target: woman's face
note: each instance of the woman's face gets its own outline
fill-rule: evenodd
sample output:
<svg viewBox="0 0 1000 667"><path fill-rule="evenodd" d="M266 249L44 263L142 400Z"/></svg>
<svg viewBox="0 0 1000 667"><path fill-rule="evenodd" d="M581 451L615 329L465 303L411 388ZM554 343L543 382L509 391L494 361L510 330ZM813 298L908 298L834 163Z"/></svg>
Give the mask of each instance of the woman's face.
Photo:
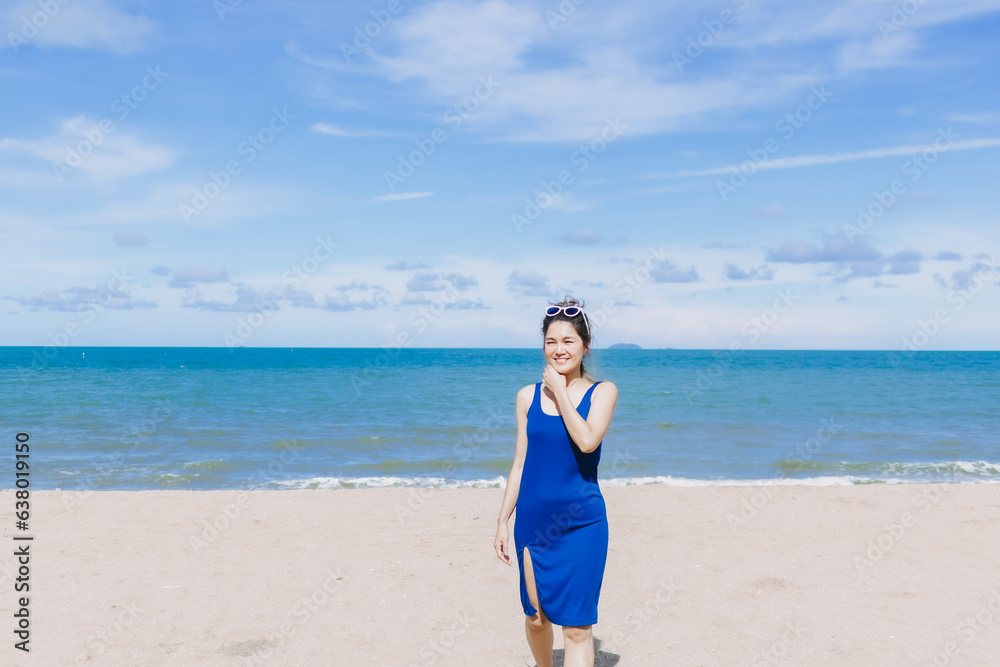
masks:
<svg viewBox="0 0 1000 667"><path fill-rule="evenodd" d="M564 320L555 320L548 326L543 343L543 350L546 360L560 373L564 375L572 373L578 368L582 361L586 349L573 324Z"/></svg>

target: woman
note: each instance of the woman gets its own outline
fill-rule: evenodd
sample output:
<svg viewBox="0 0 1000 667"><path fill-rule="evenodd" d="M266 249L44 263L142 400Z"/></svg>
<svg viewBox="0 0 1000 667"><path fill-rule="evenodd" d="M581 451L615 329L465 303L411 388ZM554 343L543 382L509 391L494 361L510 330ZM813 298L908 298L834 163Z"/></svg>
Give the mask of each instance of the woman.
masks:
<svg viewBox="0 0 1000 667"><path fill-rule="evenodd" d="M501 508L494 546L499 559L510 566L508 520L517 507L514 538L520 573L520 590L529 646L538 667L552 667L553 623L562 626L565 649L565 667L593 667L594 659L592 625L597 622L597 606L607 556L608 528L605 503L596 479L603 438L609 427L617 398L617 388L612 382L594 381L582 364L591 344L590 323L579 302L570 297L548 308L542 322L543 353L547 362L541 382L521 388L516 397L517 433L515 454Z"/></svg>

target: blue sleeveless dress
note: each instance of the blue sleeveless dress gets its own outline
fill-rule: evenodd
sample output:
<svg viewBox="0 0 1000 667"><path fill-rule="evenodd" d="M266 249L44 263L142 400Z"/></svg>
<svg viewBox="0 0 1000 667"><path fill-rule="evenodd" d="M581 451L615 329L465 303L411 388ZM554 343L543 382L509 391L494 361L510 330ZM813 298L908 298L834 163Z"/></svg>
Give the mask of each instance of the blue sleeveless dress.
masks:
<svg viewBox="0 0 1000 667"><path fill-rule="evenodd" d="M608 545L608 526L605 502L597 481L597 470L600 459L601 444L593 452L584 453L572 442L561 415L548 415L541 410L541 383L538 382L527 416L527 450L517 499L514 538L520 573L520 596L525 615L531 616L538 612L529 602L525 577L523 549L528 548L533 566L539 603L550 622L562 626L583 626L595 624L598 619L597 606L605 568ZM595 382L586 392L577 410L584 419L588 417Z"/></svg>

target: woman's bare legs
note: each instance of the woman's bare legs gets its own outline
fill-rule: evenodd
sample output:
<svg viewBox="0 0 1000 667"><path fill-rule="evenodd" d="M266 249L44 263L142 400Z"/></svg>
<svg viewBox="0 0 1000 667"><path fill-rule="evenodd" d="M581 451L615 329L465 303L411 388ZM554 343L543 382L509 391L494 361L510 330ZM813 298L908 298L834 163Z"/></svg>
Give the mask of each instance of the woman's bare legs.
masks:
<svg viewBox="0 0 1000 667"><path fill-rule="evenodd" d="M593 667L595 659L592 625L586 626L569 626L563 627L563 631L565 651L564 667Z"/></svg>
<svg viewBox="0 0 1000 667"><path fill-rule="evenodd" d="M533 567L528 547L523 547L523 556L525 579L529 602L538 612L533 616L526 616L525 625L527 642L538 667L552 667L553 661L553 645L554 641L552 623L546 618L538 600Z"/></svg>

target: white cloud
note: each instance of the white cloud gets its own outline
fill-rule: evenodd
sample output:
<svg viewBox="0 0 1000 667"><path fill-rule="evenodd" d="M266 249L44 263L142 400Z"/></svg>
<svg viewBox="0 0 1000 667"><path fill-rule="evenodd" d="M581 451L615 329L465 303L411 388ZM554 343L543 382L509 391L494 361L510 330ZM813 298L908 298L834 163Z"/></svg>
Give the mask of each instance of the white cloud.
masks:
<svg viewBox="0 0 1000 667"><path fill-rule="evenodd" d="M244 283L238 283L232 286L236 297L235 301L227 302L206 298L199 289L187 289L181 300L182 307L227 312L277 311L281 309L281 302L298 307L313 308L318 307L311 293L288 285L272 287L268 289L259 289Z"/></svg>
<svg viewBox="0 0 1000 667"><path fill-rule="evenodd" d="M475 97L474 111L462 118L462 128L489 129L493 137L509 141L555 141L590 140L601 135L607 121L619 116L628 136L655 133L691 126L707 115L772 103L821 80L818 73L756 71L742 63L728 69L722 78L704 79L679 74L671 61L646 63L643 51L610 33L595 12L572 18L597 40L564 40L561 32L550 30L542 13L527 6L495 0L474 5L446 0L416 9L398 19L377 46L385 53L370 52L379 73L392 82L416 81L421 101L446 109ZM540 64L539 49L557 52L560 65ZM325 68L323 61L312 58L306 61ZM638 16L646 16L649 8L637 8Z"/></svg>
<svg viewBox="0 0 1000 667"><path fill-rule="evenodd" d="M388 305L387 297L389 291L380 285L373 285L369 286L367 282L360 283L353 281L348 285L342 285L332 288L324 297L324 302L322 306L323 310L336 311L370 310ZM347 292L358 291L365 292L368 298L351 299Z"/></svg>
<svg viewBox="0 0 1000 667"><path fill-rule="evenodd" d="M908 32L893 36L889 41L877 35L868 40L851 42L842 46L839 51L837 65L842 72L867 69L892 67L905 65L910 57L919 50L917 35L912 32Z"/></svg>
<svg viewBox="0 0 1000 667"><path fill-rule="evenodd" d="M37 0L27 0L11 6L0 13L0 32L7 36L7 45L19 50L27 44L45 47L56 47L63 46L110 51L116 55L126 55L143 50L157 32L155 23L143 16L133 16L120 12L107 0L53 0L44 6Z"/></svg>
<svg viewBox="0 0 1000 667"><path fill-rule="evenodd" d="M207 283L224 282L229 279L228 271L223 267L211 265L206 265L202 266L186 267L176 271L167 287L186 289L193 288L196 283Z"/></svg>
<svg viewBox="0 0 1000 667"><path fill-rule="evenodd" d="M954 114L947 117L947 120L956 122L979 123L989 124L996 123L1000 123L1000 112L988 112Z"/></svg>
<svg viewBox="0 0 1000 667"><path fill-rule="evenodd" d="M650 273L656 283L688 283L701 281L701 279L695 267L691 266L686 270L681 270L679 266L671 262L667 261L651 270Z"/></svg>
<svg viewBox="0 0 1000 667"><path fill-rule="evenodd" d="M501 0L491 0L476 4L446 0L415 9L397 22L396 36L402 47L397 56L373 55L392 79L401 80L410 77L418 77L432 82L435 87L452 95L467 94L465 84L491 72L509 72L522 67L522 54L537 39L544 35L546 27L540 15L526 6L509 4Z"/></svg>
<svg viewBox="0 0 1000 667"><path fill-rule="evenodd" d="M958 0L943 8L924 5L886 38L879 29L879 20L891 20L898 2L849 0L831 6L788 1L745 8L704 50L731 60L729 67L715 68L699 61L679 72L668 49L682 52L687 39L705 30L704 21L715 18L723 9L737 9L732 2L709 3L694 13L688 8L624 1L612 8L580 7L556 30L549 27L545 12L559 9L555 3L516 3L499 0L471 3L443 0L402 13L367 52L374 64L367 69L395 83L416 82L417 101L448 108L474 95L479 98L474 113L463 119L463 129L490 130L492 138L507 141L564 141L593 139L607 118L619 117L628 125L626 135L637 136L696 127L710 116L781 104L805 87L854 70L905 65L920 48L921 28L991 12L1000 8L1000 0ZM794 58L782 58L778 53L812 42L823 51L816 66L805 68ZM672 19L660 32L658 45L647 44L646 33L670 15ZM480 85L484 78L495 81L495 91L486 92ZM307 62L334 70L343 69L314 58ZM776 57L759 57L761 45L773 50ZM629 14L629 26L620 23Z"/></svg>
<svg viewBox="0 0 1000 667"><path fill-rule="evenodd" d="M815 154L765 160L755 163L757 170L801 167L883 157L913 155L927 151L942 151L941 147L931 143L920 145L908 145L830 154ZM733 164L716 168L649 175L650 178L670 178L721 174L739 171L741 165ZM1000 138L984 137L950 142L944 150L949 152L996 146L1000 145Z"/></svg>
<svg viewBox="0 0 1000 667"><path fill-rule="evenodd" d="M324 122L317 122L309 127L314 131L323 134L345 137L359 137L368 136L367 134L360 132L346 130Z"/></svg>
<svg viewBox="0 0 1000 667"><path fill-rule="evenodd" d="M19 152L50 163L48 168L53 185L72 178L78 173L83 174L95 181L105 182L167 168L175 161L176 154L168 148L147 142L136 135L121 133L109 119L94 120L82 115L65 120L58 133L38 140L6 137L0 140L0 151Z"/></svg>
<svg viewBox="0 0 1000 667"><path fill-rule="evenodd" d="M4 295L3 299L14 301L26 307L56 311L80 312L87 307L126 310L138 308L157 308L156 302L136 298L131 291L114 284L108 286L98 286L94 288L78 286L62 290L46 290L35 296L18 296Z"/></svg>
<svg viewBox="0 0 1000 667"><path fill-rule="evenodd" d="M522 296L549 296L551 291L549 287L547 278L533 269L524 269L514 268L507 277L506 286L512 293Z"/></svg>
<svg viewBox="0 0 1000 667"><path fill-rule="evenodd" d="M564 210L570 212L586 210L593 207L596 202L589 200L581 200L572 192L566 192L561 194L550 196L549 204L544 207L546 209Z"/></svg>
<svg viewBox="0 0 1000 667"><path fill-rule="evenodd" d="M742 15L737 27L739 45L746 48L762 45L774 45L786 43L816 42L827 40L866 38L870 36L889 43L924 28L969 18L1000 10L999 0L954 0L944 3L924 2L917 5L916 11L906 13L898 0L844 0L834 3L805 3L795 0L784 0L784 2L757 3Z"/></svg>
<svg viewBox="0 0 1000 667"><path fill-rule="evenodd" d="M759 267L746 270L742 269L736 264L728 262L724 265L724 278L731 281L765 280L773 280L774 275L774 271L765 264Z"/></svg>
<svg viewBox="0 0 1000 667"><path fill-rule="evenodd" d="M392 193L379 196L373 198L373 201L394 201L411 199L422 198L433 196L434 192L411 192L407 193Z"/></svg>
<svg viewBox="0 0 1000 667"><path fill-rule="evenodd" d="M128 225L157 222L185 223L178 209L181 204L191 205L194 187L202 187L205 182L197 180L198 175L194 173L195 179L188 182L157 180L151 183L125 189L115 196L92 207L81 207L70 215L54 214L40 221L61 228L77 226L106 225ZM308 193L293 185L276 184L259 180L247 181L241 173L222 194L199 214L190 218L190 224L205 228L224 228L262 217L295 215L311 206L330 206L344 200L332 195Z"/></svg>

